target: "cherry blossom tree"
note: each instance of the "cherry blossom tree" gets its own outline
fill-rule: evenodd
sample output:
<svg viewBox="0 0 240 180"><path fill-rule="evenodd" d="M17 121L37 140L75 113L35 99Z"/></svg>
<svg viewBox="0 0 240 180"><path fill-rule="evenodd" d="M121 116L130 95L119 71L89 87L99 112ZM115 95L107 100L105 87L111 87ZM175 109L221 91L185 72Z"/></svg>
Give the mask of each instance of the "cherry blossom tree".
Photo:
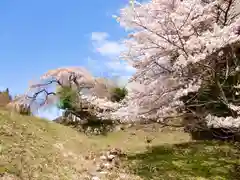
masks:
<svg viewBox="0 0 240 180"><path fill-rule="evenodd" d="M31 107L31 111L36 111L40 108L47 108L53 105L60 105L59 107L69 112L74 114L74 116L79 116L79 111L80 113L85 105L89 110L93 110L95 116L104 119L109 119L111 116L111 112L116 111L118 108L119 104L110 101L110 96L109 94L112 87L116 87L114 85L103 78L96 78L91 75L87 70L81 67L64 67L62 68L58 68L47 72L41 76L39 82L31 83L28 90L22 98L18 101L20 105L21 104L26 104ZM75 119L81 119L81 116Z"/></svg>
<svg viewBox="0 0 240 180"><path fill-rule="evenodd" d="M224 91L224 87L229 79L234 74L238 74L239 64L236 53L239 49L240 39L240 35L239 31L240 21L239 14L236 10L236 0L153 0L143 3L134 2L136 3L121 9L120 15L116 20L125 28L129 31L129 38L124 41L128 49L121 57L126 60L135 67L137 71L130 81L133 90L128 96L126 105L120 108L115 114L119 115L123 119L127 121L148 120L152 120L166 123L170 116L186 115L186 112L199 116L202 121L207 119L208 126L223 126L240 127L240 121L236 113L240 104L234 103L233 98L229 100ZM204 89L206 84L212 84L217 91L216 100L203 102L204 106L208 103L217 104L224 104L231 113L220 117L207 111L198 113L187 106L192 104L197 98L201 89ZM229 87L229 88L238 87L238 80ZM182 98L190 95L194 96L184 101ZM195 109L200 105L199 101L194 105Z"/></svg>
<svg viewBox="0 0 240 180"><path fill-rule="evenodd" d="M122 54L122 58L129 62L137 70L131 79L128 85L128 96L120 103L115 103L111 102L106 98L98 98L94 92L89 97L80 93L85 89L90 89L94 91L100 88L99 83L89 72L82 68L73 67L67 68L61 68L49 71L41 77L41 81L30 86L29 90L26 95L37 107L46 104L51 104L57 101L55 88L50 85L67 86L77 90L82 99L90 102L93 106L102 109L97 112L97 116L106 119L115 119L123 122L147 120L148 121L157 121L168 125L169 117L174 117L188 114L192 114L210 126L215 126L236 127L240 126L238 115L239 109L238 98L234 94L238 93L239 81L238 75L240 67L237 53L239 49L240 39L240 31L239 27L240 21L239 15L235 8L236 0L153 0L143 3L139 3L135 2L121 10L120 15L117 19L121 26L125 27L129 32L129 38L125 40L127 51ZM208 104L213 106L222 105L227 109L226 114L218 114L210 112ZM206 92L209 96L212 92L213 98L202 101L205 97Z"/></svg>
<svg viewBox="0 0 240 180"><path fill-rule="evenodd" d="M24 95L17 95L19 96L15 96L6 106L7 109L13 112L16 112L23 115L31 115L31 108L29 104L27 102L26 104L25 97Z"/></svg>
<svg viewBox="0 0 240 180"><path fill-rule="evenodd" d="M29 88L26 93L26 100L30 103L32 107L38 108L44 106L51 105L57 102L58 98L57 93L57 88L62 87L68 87L73 89L80 93L84 88L90 88L94 87L95 81L92 75L85 69L81 67L65 67L63 68L59 68L52 70L50 70L41 76L39 82L35 82L30 84Z"/></svg>

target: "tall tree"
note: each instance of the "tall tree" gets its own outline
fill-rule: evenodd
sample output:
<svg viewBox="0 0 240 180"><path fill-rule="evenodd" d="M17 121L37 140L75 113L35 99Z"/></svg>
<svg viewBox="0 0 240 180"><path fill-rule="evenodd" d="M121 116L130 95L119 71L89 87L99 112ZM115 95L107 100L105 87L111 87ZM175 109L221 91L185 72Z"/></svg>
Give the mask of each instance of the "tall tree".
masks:
<svg viewBox="0 0 240 180"><path fill-rule="evenodd" d="M129 39L124 40L128 48L123 58L133 64L137 71L131 81L139 86L128 97L129 100L126 106L119 110L119 115L124 112L128 111L130 113L123 113L127 120L132 120L135 116L135 120L150 119L166 123L171 115L175 116L179 113L179 109L186 110L186 103L182 101L182 97L191 93L197 93L203 85L210 82L214 82L214 86L218 88L217 101L212 103L224 103L226 106L231 107L229 102L224 93L223 88L224 84L219 79L224 73L228 78L231 73L237 73L239 62L230 60L229 56L233 57L240 41L239 30L240 17L238 13L233 13L237 1L231 0L210 0L153 0L143 3L137 3L133 6L128 6L121 10L120 16L116 18L122 27L130 30ZM221 122L213 115L208 115L204 114L203 118L210 117L215 121L208 120L209 125ZM236 117L232 116L226 120L226 125L229 121L236 122ZM238 85L232 83L232 87ZM228 67L231 63L231 68Z"/></svg>

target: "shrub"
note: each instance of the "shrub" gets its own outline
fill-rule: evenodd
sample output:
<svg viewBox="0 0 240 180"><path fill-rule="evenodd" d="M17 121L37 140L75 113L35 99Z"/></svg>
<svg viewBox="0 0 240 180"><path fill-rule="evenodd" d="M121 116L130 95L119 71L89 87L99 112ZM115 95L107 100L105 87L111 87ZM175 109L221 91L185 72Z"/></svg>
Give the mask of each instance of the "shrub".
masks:
<svg viewBox="0 0 240 180"><path fill-rule="evenodd" d="M125 87L121 88L122 87L115 87L117 88L113 88L111 94L111 101L115 102L119 102L124 99L128 92L126 88Z"/></svg>
<svg viewBox="0 0 240 180"><path fill-rule="evenodd" d="M59 87L57 91L57 95L59 99L58 106L58 108L65 110L69 109L72 110L76 110L78 105L79 108L79 104L76 103L79 101L80 96L78 94L77 90L75 90L70 87L65 86L63 87Z"/></svg>

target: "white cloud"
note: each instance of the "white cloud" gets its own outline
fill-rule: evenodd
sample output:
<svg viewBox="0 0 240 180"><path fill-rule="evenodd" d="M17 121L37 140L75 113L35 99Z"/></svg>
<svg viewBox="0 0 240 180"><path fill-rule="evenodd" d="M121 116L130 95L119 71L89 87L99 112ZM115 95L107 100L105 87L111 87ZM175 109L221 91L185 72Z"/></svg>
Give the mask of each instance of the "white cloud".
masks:
<svg viewBox="0 0 240 180"><path fill-rule="evenodd" d="M87 63L87 67L90 68L91 68L91 70L97 71L101 70L102 67L98 65L99 63L99 62L95 60L90 57L89 57L86 59Z"/></svg>
<svg viewBox="0 0 240 180"><path fill-rule="evenodd" d="M117 85L121 87L127 86L126 87L128 86L128 82L131 77L132 76L122 76L118 78L117 81Z"/></svg>
<svg viewBox="0 0 240 180"><path fill-rule="evenodd" d="M104 56L108 56L119 55L124 49L125 48L124 45L117 42L111 41L106 41L102 43L96 48L99 53Z"/></svg>
<svg viewBox="0 0 240 180"><path fill-rule="evenodd" d="M109 35L107 34L109 33L103 32L92 32L91 36L91 40L96 41L103 41L107 39Z"/></svg>
<svg viewBox="0 0 240 180"><path fill-rule="evenodd" d="M126 63L127 62L121 61L110 61L106 63L107 67L113 70L123 72L123 71L127 73L131 73L135 72L135 69L131 66Z"/></svg>
<svg viewBox="0 0 240 180"><path fill-rule="evenodd" d="M128 77L134 73L135 71L136 70L125 61L120 59L119 57L121 52L123 52L126 48L124 44L119 41L115 41L110 39L110 35L106 32L92 32L91 37L91 42L93 46L95 55L98 55L97 60L96 62L96 56L94 59L88 58L88 65L93 72L99 75L111 77L115 76L119 77L123 77L120 84L124 84L126 83L128 78L126 80L125 76Z"/></svg>
<svg viewBox="0 0 240 180"><path fill-rule="evenodd" d="M135 71L137 70L133 67L129 65L127 65L126 68L127 71L133 73L137 72Z"/></svg>
<svg viewBox="0 0 240 180"><path fill-rule="evenodd" d="M107 38L109 38L109 34L105 32L92 32L91 38L93 46L94 46L95 50L101 54L103 56L110 56L110 57L114 56L118 56L125 48L125 46L120 42L116 41L112 41Z"/></svg>

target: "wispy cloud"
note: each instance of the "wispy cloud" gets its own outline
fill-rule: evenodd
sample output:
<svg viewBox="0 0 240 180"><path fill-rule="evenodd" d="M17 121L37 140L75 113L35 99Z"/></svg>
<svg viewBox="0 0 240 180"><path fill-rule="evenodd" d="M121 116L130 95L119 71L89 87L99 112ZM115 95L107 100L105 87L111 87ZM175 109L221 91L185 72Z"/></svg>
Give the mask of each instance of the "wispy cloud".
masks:
<svg viewBox="0 0 240 180"><path fill-rule="evenodd" d="M128 84L128 80L132 77L130 76L119 76L117 77L115 82L116 82L118 86L123 87L124 87Z"/></svg>
<svg viewBox="0 0 240 180"><path fill-rule="evenodd" d="M109 40L109 34L105 32L92 32L91 38L93 46L97 52L101 54L103 56L109 56L111 57L120 55L121 52L124 51L125 47L122 43L117 41Z"/></svg>
<svg viewBox="0 0 240 180"><path fill-rule="evenodd" d="M103 32L92 32L91 36L91 40L94 41L99 41L97 42L102 41L103 41L107 39L109 35L107 34L109 33Z"/></svg>
<svg viewBox="0 0 240 180"><path fill-rule="evenodd" d="M124 49L125 48L124 45L121 44L116 42L110 41L106 41L108 42L105 42L99 45L101 46L97 47L97 51L103 55L106 56L119 55Z"/></svg>
<svg viewBox="0 0 240 180"><path fill-rule="evenodd" d="M135 69L124 61L120 61L120 60L118 61L111 61L106 63L107 67L113 70L122 72L126 71L124 72L134 73L135 71Z"/></svg>
<svg viewBox="0 0 240 180"><path fill-rule="evenodd" d="M110 40L110 35L106 32L92 32L91 37L91 42L93 46L95 54L96 55L97 54L100 60L102 58L104 58L104 61L102 63L99 63L99 59L96 63L98 66L101 64L102 69L100 70L104 71L107 71L109 75L110 74L117 76L128 76L135 72L135 69L131 66L125 61L121 60L119 57L120 55L126 48L122 42L118 41ZM93 60L89 62L93 63Z"/></svg>

